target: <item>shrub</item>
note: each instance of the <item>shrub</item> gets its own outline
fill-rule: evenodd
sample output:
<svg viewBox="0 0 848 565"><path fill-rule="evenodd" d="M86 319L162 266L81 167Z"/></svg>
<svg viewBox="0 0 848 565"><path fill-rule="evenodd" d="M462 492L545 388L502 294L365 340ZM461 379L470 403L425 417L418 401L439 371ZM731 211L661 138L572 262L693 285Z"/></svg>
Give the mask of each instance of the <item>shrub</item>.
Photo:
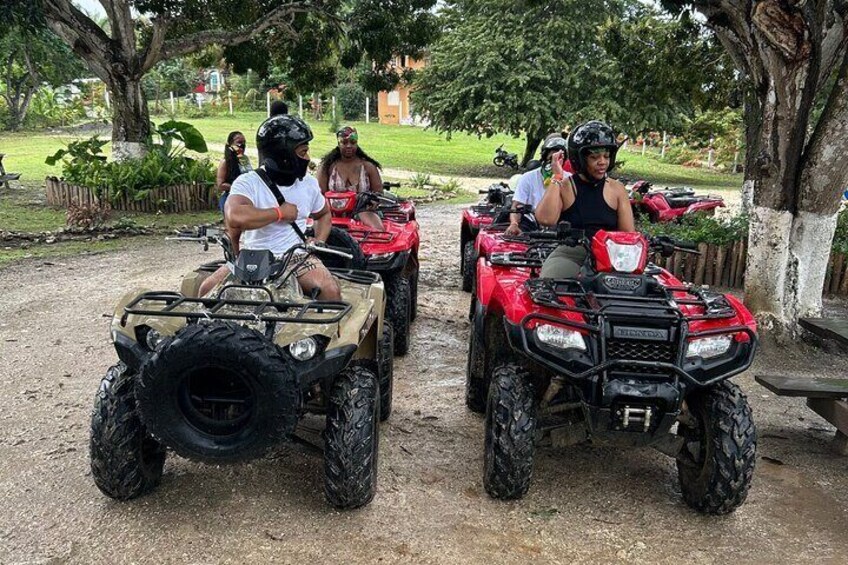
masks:
<svg viewBox="0 0 848 565"><path fill-rule="evenodd" d="M337 115L341 115L344 120L357 120L361 119L364 113L364 105L367 94L361 86L355 83L341 83L334 89L333 94L335 96L337 105Z"/></svg>
<svg viewBox="0 0 848 565"><path fill-rule="evenodd" d="M838 215L837 222L837 226L833 242L833 250L842 253L848 253L848 206L843 206Z"/></svg>
<svg viewBox="0 0 848 565"><path fill-rule="evenodd" d="M199 131L188 123L169 121L158 126L155 130L162 143L148 145L148 151L142 158L108 162L102 152L102 148L107 142L94 137L84 141L75 141L45 160L48 165L55 165L62 161L62 175L68 183L92 188L99 197L106 197L113 202L123 196L136 200L144 199L153 188L183 184L202 183L213 183L215 178L214 166L208 158L195 159L185 154L187 149L199 152L207 152L206 143ZM182 142L182 146L175 145L174 141Z"/></svg>
<svg viewBox="0 0 848 565"><path fill-rule="evenodd" d="M749 220L747 216L742 214L722 217L710 216L703 214L696 214L688 216L684 216L681 222L652 223L644 222L640 225L640 229L650 235L667 235L677 239L721 245L725 245L743 239L747 240Z"/></svg>

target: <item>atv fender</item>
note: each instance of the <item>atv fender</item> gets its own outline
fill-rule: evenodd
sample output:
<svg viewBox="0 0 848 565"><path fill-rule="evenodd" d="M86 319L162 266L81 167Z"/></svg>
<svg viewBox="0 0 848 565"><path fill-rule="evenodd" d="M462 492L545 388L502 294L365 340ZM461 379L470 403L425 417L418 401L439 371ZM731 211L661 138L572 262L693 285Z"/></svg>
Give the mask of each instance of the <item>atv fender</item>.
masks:
<svg viewBox="0 0 848 565"><path fill-rule="evenodd" d="M477 278L476 299L484 308L488 308L490 302L496 286L497 285L491 264L483 258L477 259Z"/></svg>

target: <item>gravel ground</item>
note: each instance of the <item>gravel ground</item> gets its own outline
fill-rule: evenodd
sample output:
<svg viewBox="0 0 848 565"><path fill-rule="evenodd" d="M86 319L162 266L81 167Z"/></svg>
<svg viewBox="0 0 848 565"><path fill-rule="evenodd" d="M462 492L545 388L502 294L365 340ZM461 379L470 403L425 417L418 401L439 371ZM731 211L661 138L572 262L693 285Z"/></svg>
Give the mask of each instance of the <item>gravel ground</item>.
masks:
<svg viewBox="0 0 848 565"><path fill-rule="evenodd" d="M0 272L0 563L300 563L310 559L322 563L571 563L575 562L698 563L844 563L848 557L848 459L832 455L827 446L834 430L796 399L778 398L753 382L756 369L808 370L835 375L846 372L846 358L796 347L765 347L753 371L737 378L752 403L761 438L755 480L747 503L733 515L715 518L696 515L681 502L673 461L654 451L584 446L538 452L533 485L524 500L506 503L489 499L482 487L483 422L463 407L468 295L459 291L458 248L459 206L437 205L420 208L422 231L420 313L414 327L411 354L396 360L395 413L382 428L378 495L370 506L344 514L328 508L323 501L321 459L300 449L282 448L262 460L235 466L207 466L170 456L160 488L141 499L121 504L102 496L91 481L87 451L89 414L100 377L116 358L108 339L108 315L121 294L136 285L174 289L182 275L212 256L191 245L145 243L125 252L21 263Z"/></svg>

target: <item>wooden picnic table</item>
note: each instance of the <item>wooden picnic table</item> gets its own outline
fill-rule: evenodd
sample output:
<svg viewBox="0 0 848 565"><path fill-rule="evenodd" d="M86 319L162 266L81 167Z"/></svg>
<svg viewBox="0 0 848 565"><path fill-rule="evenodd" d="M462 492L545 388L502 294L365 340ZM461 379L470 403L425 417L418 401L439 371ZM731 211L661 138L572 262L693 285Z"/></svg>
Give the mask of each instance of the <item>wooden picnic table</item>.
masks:
<svg viewBox="0 0 848 565"><path fill-rule="evenodd" d="M848 319L801 318L799 318L799 325L812 333L820 337L836 340L843 344L848 345Z"/></svg>
<svg viewBox="0 0 848 565"><path fill-rule="evenodd" d="M2 163L4 155L6 154L0 153L0 183L4 184L6 189L10 189L9 182L10 181L20 180L19 179L21 175L20 173L7 173Z"/></svg>
<svg viewBox="0 0 848 565"><path fill-rule="evenodd" d="M795 375L755 375L756 381L779 396L803 397L807 399L807 406L837 428L832 446L837 453L848 456L848 397L848 379L829 378Z"/></svg>

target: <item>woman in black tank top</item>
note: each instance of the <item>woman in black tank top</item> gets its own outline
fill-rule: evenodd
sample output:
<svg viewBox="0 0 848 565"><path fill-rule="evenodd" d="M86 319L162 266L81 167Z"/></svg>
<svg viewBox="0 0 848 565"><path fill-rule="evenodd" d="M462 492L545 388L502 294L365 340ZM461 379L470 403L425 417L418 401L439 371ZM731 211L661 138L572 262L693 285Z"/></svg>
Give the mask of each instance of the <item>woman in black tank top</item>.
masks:
<svg viewBox="0 0 848 565"><path fill-rule="evenodd" d="M540 224L552 226L561 221L568 221L573 228L584 229L590 238L599 229L610 231L635 231L635 224L627 192L621 183L607 176L614 166L618 146L615 133L608 125L598 121L590 121L574 129L568 139L568 159L576 175L566 178L563 169L563 154L555 155L553 159L554 178L548 187L536 210L536 217ZM559 246L548 258L542 268L541 276L551 278L571 278L577 275L585 259L586 253L582 247Z"/></svg>

